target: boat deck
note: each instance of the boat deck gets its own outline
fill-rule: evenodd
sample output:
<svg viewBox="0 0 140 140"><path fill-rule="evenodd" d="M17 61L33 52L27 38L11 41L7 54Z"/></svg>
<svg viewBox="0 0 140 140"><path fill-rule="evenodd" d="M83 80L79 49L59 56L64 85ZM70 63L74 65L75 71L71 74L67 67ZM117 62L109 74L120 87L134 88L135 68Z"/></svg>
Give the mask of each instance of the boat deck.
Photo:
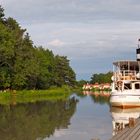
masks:
<svg viewBox="0 0 140 140"><path fill-rule="evenodd" d="M136 124L132 127L129 126L125 128L117 134L116 135L112 137L113 138L109 140L140 140L140 119L139 117L136 121Z"/></svg>

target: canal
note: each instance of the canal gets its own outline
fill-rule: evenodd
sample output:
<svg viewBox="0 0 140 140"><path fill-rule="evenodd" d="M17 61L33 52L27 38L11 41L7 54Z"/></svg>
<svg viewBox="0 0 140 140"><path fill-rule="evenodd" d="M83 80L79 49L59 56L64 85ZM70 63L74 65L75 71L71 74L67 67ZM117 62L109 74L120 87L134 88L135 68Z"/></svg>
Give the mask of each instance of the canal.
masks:
<svg viewBox="0 0 140 140"><path fill-rule="evenodd" d="M99 93L95 94L87 95L83 97L76 97L79 101L77 105L76 110L70 121L71 126L70 124L68 128L69 129L62 129L55 131L54 135L51 138L50 136L50 140L89 140L93 139L100 140L108 140L112 135L112 120L110 112L110 108L108 102L109 96L104 95L102 96L99 95Z"/></svg>
<svg viewBox="0 0 140 140"><path fill-rule="evenodd" d="M2 104L0 107L0 139L5 140L109 140L112 136L112 120L109 103L109 98L108 93L101 93L103 94L95 93L78 93L80 94L73 93L68 100L64 101L61 100L57 101L45 101L33 103L22 104L3 106Z"/></svg>

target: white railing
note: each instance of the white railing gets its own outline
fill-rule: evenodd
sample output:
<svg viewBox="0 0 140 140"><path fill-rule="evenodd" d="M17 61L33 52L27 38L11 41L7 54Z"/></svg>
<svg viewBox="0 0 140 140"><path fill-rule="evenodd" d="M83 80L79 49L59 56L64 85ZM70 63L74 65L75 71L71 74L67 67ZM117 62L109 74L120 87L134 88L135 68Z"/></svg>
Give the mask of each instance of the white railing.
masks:
<svg viewBox="0 0 140 140"><path fill-rule="evenodd" d="M126 80L136 80L136 78L137 80L136 75L138 72L133 70L119 70L121 71L117 71L114 73L115 81Z"/></svg>

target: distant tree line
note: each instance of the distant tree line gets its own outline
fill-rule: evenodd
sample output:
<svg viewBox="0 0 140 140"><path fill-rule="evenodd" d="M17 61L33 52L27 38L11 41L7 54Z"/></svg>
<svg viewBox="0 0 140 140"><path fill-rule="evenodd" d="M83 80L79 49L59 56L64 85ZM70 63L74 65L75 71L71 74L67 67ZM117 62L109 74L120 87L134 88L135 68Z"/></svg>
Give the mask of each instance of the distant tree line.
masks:
<svg viewBox="0 0 140 140"><path fill-rule="evenodd" d="M5 17L4 10L0 5L0 89L4 89L8 88L15 89L46 89L50 87L51 86L57 86L68 85L72 86L75 84L76 78L75 73L69 64L69 61L66 56L61 56L57 55L55 56L51 50L45 49L41 46L40 47L36 46L33 45L33 41L31 40L29 35L26 31L26 29L22 29L15 19L11 18L12 17L6 18Z"/></svg>
<svg viewBox="0 0 140 140"><path fill-rule="evenodd" d="M78 87L82 87L83 85L88 83L92 84L99 83L99 84L106 83L111 83L111 81L112 83L111 78L113 74L114 73L110 71L106 73L98 73L94 74L91 76L91 80L81 80L77 81L77 85Z"/></svg>
<svg viewBox="0 0 140 140"><path fill-rule="evenodd" d="M85 80L82 79L82 80L77 81L77 86L80 87L81 87L85 84L89 83L89 81Z"/></svg>
<svg viewBox="0 0 140 140"><path fill-rule="evenodd" d="M98 84L107 83L111 83L111 81L112 83L111 78L113 74L112 72L106 72L108 73L104 73L94 74L92 75L90 83L100 83Z"/></svg>

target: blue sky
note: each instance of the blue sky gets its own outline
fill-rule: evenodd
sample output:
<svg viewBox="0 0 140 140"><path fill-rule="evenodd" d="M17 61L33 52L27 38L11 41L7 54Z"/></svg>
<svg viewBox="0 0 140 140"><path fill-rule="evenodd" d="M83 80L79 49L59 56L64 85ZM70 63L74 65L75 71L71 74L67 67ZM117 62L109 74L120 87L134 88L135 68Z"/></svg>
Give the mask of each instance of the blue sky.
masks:
<svg viewBox="0 0 140 140"><path fill-rule="evenodd" d="M95 73L106 72L112 69L112 62L117 60L128 59L135 59L135 50L137 46L137 41L140 36L140 1L138 0L72 0L41 0L37 1L33 0L1 0L1 4L5 10L6 17L12 17L16 19L20 24L22 28L26 28L30 35L35 45L40 45L51 50L56 54L67 56L70 61L70 63L77 75L77 79L80 80L81 79L90 80L91 75Z"/></svg>

